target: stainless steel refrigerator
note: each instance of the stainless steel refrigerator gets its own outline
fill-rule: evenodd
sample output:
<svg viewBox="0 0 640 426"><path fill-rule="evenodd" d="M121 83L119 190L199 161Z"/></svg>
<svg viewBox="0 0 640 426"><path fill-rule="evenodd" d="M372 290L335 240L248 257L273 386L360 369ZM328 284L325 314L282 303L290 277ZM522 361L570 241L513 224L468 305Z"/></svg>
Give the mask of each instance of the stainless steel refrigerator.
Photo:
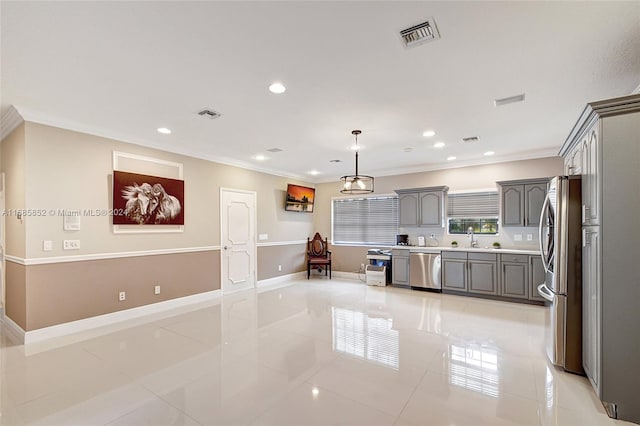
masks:
<svg viewBox="0 0 640 426"><path fill-rule="evenodd" d="M552 363L572 373L584 374L582 363L582 260L581 176L556 176L550 180L546 197L541 214L539 240L543 266L546 272L545 282L538 285L538 292L547 302L545 339L547 356Z"/></svg>

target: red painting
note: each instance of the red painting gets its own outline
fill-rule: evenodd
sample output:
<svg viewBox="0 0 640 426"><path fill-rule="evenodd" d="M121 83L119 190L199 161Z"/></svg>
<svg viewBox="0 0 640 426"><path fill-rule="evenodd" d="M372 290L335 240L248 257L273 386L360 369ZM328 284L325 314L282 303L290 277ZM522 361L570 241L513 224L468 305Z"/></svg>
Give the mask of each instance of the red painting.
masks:
<svg viewBox="0 0 640 426"><path fill-rule="evenodd" d="M184 225L184 181L180 180L118 171L114 171L113 178L113 225Z"/></svg>

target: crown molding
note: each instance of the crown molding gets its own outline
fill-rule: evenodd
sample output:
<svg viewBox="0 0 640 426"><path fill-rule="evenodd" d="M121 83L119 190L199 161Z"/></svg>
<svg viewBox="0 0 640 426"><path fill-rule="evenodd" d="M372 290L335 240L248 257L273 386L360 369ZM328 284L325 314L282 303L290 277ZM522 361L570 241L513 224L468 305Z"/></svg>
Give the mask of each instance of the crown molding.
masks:
<svg viewBox="0 0 640 426"><path fill-rule="evenodd" d="M29 108L17 106L17 108L24 121L32 122L40 124L77 132L105 138L132 144L165 152L213 162L266 174L278 176L301 181L308 183L315 183L313 180L301 175L293 174L261 167L257 167L253 164L225 157L212 155L195 150L181 148L177 149L170 149L151 140L133 137L129 135L104 129L97 128L71 120L58 119Z"/></svg>
<svg viewBox="0 0 640 426"><path fill-rule="evenodd" d="M553 148L514 154L512 155L494 156L469 160L457 161L454 163L447 163L417 166L415 167L405 167L390 169L369 171L374 177L395 176L449 169L453 169L491 164L508 162L529 160L543 158L554 157L558 157L558 149ZM326 183L338 181L337 177L336 179L324 180L316 183Z"/></svg>
<svg viewBox="0 0 640 426"><path fill-rule="evenodd" d="M0 140L4 140L4 138L10 134L21 124L25 121L23 117L13 105L10 105L6 112L2 116L0 120Z"/></svg>

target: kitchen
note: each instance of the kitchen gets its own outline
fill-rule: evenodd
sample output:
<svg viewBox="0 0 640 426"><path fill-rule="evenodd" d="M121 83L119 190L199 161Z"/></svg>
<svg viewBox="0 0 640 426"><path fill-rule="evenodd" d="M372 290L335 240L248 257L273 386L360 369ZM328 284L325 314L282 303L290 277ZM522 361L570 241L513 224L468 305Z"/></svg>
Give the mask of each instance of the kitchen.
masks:
<svg viewBox="0 0 640 426"><path fill-rule="evenodd" d="M61 218L6 217L1 229L4 257L2 291L2 422L65 423L55 416L78 411L103 414L102 423L130 420L149 409L148 422L163 423L178 413L185 423L251 423L264 414L291 416L262 423L380 423L384 424L479 423L573 424L610 423L606 415L639 422L628 401L637 386L637 316L636 230L638 141L636 101L601 101L640 92L638 2L380 2L2 2L2 207L10 211L35 208L110 208L115 152L183 167L187 204L184 229L178 232L116 234L108 218L82 218L79 230L64 229ZM583 301L584 368L590 381L545 363L540 314L553 311L539 299L543 270L536 213L542 199L538 179L582 175L583 198L579 238L586 297ZM403 198L405 214L416 197L429 193L428 206L440 198L436 225L423 223L420 203L393 233L387 247L394 250L391 284L383 289L350 281L367 261L367 251L387 244L353 245L335 239L332 210L343 189L339 179L354 172L353 129L360 129L355 170L376 178L374 197ZM255 292L223 298L220 187L256 193ZM218 298L219 305L166 322L52 350L5 340L9 328L28 337L123 316L187 299ZM280 291L260 286L296 278L304 268L305 239L317 232L332 240L334 279L299 280ZM474 217L481 221L468 236L467 217L448 210L450 198L479 193L495 195L497 211ZM316 188L316 210L311 214L284 211L285 187L290 182ZM440 273L426 267L412 280L412 252L440 251ZM443 293L406 289L436 282L440 276ZM395 234L406 235L411 247L396 247ZM63 240L78 239L77 251L66 251ZM430 40L412 44L411 28ZM236 407L234 421L215 416ZM126 375L110 374L114 358ZM528 204L522 191L535 187ZM69 417L66 424L94 419ZM481 232L497 224L498 234Z"/></svg>

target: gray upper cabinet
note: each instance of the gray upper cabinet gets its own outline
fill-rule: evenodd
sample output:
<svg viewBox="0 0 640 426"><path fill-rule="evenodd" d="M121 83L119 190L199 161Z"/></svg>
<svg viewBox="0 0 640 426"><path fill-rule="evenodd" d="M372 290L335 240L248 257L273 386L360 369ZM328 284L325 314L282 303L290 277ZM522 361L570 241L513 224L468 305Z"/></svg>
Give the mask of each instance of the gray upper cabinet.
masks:
<svg viewBox="0 0 640 426"><path fill-rule="evenodd" d="M546 196L547 188L547 182L534 184L526 184L524 188L525 194L524 201L525 199L525 226L533 226L538 227L540 222L540 218L543 204Z"/></svg>
<svg viewBox="0 0 640 426"><path fill-rule="evenodd" d="M503 185L501 199L502 203L501 207L502 219L502 226L524 226L524 185Z"/></svg>
<svg viewBox="0 0 640 426"><path fill-rule="evenodd" d="M419 193L408 193L406 194L399 194L398 200L399 212L399 226L404 227L413 227L418 226L419 217L418 204Z"/></svg>
<svg viewBox="0 0 640 426"><path fill-rule="evenodd" d="M524 227L536 227L539 225L540 215L546 194L549 178L527 180L498 182L501 188L501 220L502 226L507 227L517 226Z"/></svg>
<svg viewBox="0 0 640 426"><path fill-rule="evenodd" d="M446 197L448 186L421 188L395 190L398 194L399 204L399 227L444 227L444 213Z"/></svg>
<svg viewBox="0 0 640 426"><path fill-rule="evenodd" d="M581 175L583 170L583 156L584 148L583 144L576 144L569 154L565 157L564 166L564 173L567 175Z"/></svg>
<svg viewBox="0 0 640 426"><path fill-rule="evenodd" d="M582 179L583 225L600 225L600 208L601 210L600 196L601 192L598 178L599 172L600 157L599 150L600 128L601 122L597 120L587 131L582 142L583 148L583 152L582 156L583 162Z"/></svg>

